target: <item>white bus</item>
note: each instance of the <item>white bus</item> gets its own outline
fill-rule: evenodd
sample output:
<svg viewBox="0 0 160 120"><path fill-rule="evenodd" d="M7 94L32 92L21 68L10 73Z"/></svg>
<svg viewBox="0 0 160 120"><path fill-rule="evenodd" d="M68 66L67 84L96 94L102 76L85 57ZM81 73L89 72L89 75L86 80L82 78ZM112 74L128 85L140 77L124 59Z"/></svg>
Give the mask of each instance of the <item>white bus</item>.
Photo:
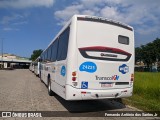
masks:
<svg viewBox="0 0 160 120"><path fill-rule="evenodd" d="M39 76L40 66L40 57L38 57L34 62L34 74L37 76Z"/></svg>
<svg viewBox="0 0 160 120"><path fill-rule="evenodd" d="M34 62L31 62L29 68L30 71L33 72L34 72Z"/></svg>
<svg viewBox="0 0 160 120"><path fill-rule="evenodd" d="M30 71L32 71L32 63L31 61L29 68Z"/></svg>
<svg viewBox="0 0 160 120"><path fill-rule="evenodd" d="M83 15L74 15L68 23L66 24L49 45L43 52L41 55L41 64L40 77L43 82L48 86L48 92L51 96L54 92L66 100L81 100L100 99L117 98L128 97L132 95L133 88L134 72L134 31L132 27L123 23L112 20L99 17Z"/></svg>

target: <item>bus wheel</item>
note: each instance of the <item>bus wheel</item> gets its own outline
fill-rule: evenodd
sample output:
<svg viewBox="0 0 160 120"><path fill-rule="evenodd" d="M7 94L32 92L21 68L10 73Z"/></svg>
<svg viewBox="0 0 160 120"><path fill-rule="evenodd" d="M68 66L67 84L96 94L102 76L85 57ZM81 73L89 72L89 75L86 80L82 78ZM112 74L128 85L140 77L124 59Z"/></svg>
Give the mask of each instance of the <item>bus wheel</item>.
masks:
<svg viewBox="0 0 160 120"><path fill-rule="evenodd" d="M36 77L39 77L39 74L37 74Z"/></svg>
<svg viewBox="0 0 160 120"><path fill-rule="evenodd" d="M48 92L49 96L53 96L54 94L52 90L51 89L51 82L52 81L48 80Z"/></svg>

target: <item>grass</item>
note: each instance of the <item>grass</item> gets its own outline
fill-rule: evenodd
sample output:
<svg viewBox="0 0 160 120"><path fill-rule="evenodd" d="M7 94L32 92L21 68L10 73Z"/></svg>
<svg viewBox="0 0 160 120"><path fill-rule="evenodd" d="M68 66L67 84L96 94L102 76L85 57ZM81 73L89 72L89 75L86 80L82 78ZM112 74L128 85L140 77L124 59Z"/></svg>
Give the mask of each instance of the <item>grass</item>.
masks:
<svg viewBox="0 0 160 120"><path fill-rule="evenodd" d="M133 95L132 97L123 99L123 102L132 106L134 106L140 109L147 111L160 111L160 73L141 72L136 72L135 75L134 86Z"/></svg>

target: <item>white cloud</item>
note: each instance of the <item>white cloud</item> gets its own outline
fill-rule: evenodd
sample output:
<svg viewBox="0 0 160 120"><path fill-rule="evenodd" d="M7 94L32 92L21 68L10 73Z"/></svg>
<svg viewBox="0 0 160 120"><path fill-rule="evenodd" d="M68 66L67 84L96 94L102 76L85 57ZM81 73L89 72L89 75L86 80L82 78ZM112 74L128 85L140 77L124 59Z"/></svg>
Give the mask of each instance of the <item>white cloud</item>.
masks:
<svg viewBox="0 0 160 120"><path fill-rule="evenodd" d="M23 16L18 14L13 14L15 15L8 16L4 16L1 21L1 24L8 24L12 21L17 20L23 18Z"/></svg>
<svg viewBox="0 0 160 120"><path fill-rule="evenodd" d="M100 6L99 7L107 5L110 6L112 6L116 4L120 4L121 2L122 1L124 0L79 0L81 1L79 2L88 8L92 8L96 6Z"/></svg>
<svg viewBox="0 0 160 120"><path fill-rule="evenodd" d="M29 23L26 21L20 21L22 22L16 22L12 24L14 25L23 25Z"/></svg>
<svg viewBox="0 0 160 120"><path fill-rule="evenodd" d="M0 8L12 8L21 9L31 7L38 7L42 6L46 7L50 7L54 4L54 0L1 0L0 3Z"/></svg>
<svg viewBox="0 0 160 120"><path fill-rule="evenodd" d="M98 4L102 4L100 3L104 4L103 3L102 1L104 0L82 0L80 1L82 5L83 4L86 8L91 9L89 8L93 8Z"/></svg>
<svg viewBox="0 0 160 120"><path fill-rule="evenodd" d="M20 29L8 27L6 27L2 29L4 30L2 31L18 31Z"/></svg>
<svg viewBox="0 0 160 120"><path fill-rule="evenodd" d="M156 27L156 26L160 26L159 24L160 18L160 12L159 14L160 9L159 4L160 6L160 0L153 0L155 1L149 0L104 0L80 0L79 2L74 5L67 6L67 7L62 10L56 11L54 14L56 19L57 18L59 21L58 25L59 24L63 25L72 15L77 14L85 14L99 16L124 22L133 26L134 25L139 34L153 34L151 33L157 30L160 30L160 27ZM152 28L151 29L150 24L152 24ZM140 26L141 28L141 29L139 28Z"/></svg>
<svg viewBox="0 0 160 120"><path fill-rule="evenodd" d="M105 8L101 9L100 14L105 17L109 18L113 18L113 19L119 15L121 13L118 13L117 8L114 7L110 7L106 6Z"/></svg>
<svg viewBox="0 0 160 120"><path fill-rule="evenodd" d="M3 16L1 20L0 21L0 25L4 28L1 30L6 31L16 31L20 30L17 28L16 29L17 25L23 25L28 23L26 20L26 16L27 18L29 14L22 14L24 15L18 14L13 14L9 16Z"/></svg>
<svg viewBox="0 0 160 120"><path fill-rule="evenodd" d="M87 15L94 15L95 14L94 11L88 10L84 10L82 13L82 14Z"/></svg>
<svg viewBox="0 0 160 120"><path fill-rule="evenodd" d="M27 16L28 18L29 14L13 14L9 16L3 16L1 20L0 19L0 24L7 25L12 24L16 25L25 24L28 22L25 20Z"/></svg>
<svg viewBox="0 0 160 120"><path fill-rule="evenodd" d="M74 5L67 7L63 10L57 11L54 13L56 19L58 19L62 22L59 23L59 25L63 25L67 22L65 21L68 21L71 16L75 14L80 14L79 10L83 8L83 5Z"/></svg>
<svg viewBox="0 0 160 120"><path fill-rule="evenodd" d="M155 25L153 26L149 26L145 25L141 26L136 29L138 33L142 35L146 35L159 31L160 29L159 30L160 23L159 26Z"/></svg>
<svg viewBox="0 0 160 120"><path fill-rule="evenodd" d="M108 7L112 5L119 4L121 0L113 0L115 1L111 0L80 0L79 2L73 5L68 6L62 10L59 10L54 13L55 18L56 18L61 21L57 24L63 25L67 20L68 22L69 18L75 14L91 15L100 16L104 17L115 18L115 16L119 15L117 9L118 8L112 7ZM107 6L108 4L109 6Z"/></svg>

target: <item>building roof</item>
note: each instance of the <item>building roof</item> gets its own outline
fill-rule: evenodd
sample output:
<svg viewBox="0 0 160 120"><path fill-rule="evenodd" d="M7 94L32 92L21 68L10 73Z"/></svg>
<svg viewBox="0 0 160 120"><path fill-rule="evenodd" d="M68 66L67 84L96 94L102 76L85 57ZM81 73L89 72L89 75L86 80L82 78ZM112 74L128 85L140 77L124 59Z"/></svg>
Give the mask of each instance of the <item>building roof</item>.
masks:
<svg viewBox="0 0 160 120"><path fill-rule="evenodd" d="M22 62L26 63L30 63L33 61L29 60L29 58L17 56L17 55L6 53L5 54L4 52L3 57L2 59L2 54L0 54L0 63L1 61L8 62L13 62L15 63L20 62L18 63Z"/></svg>

